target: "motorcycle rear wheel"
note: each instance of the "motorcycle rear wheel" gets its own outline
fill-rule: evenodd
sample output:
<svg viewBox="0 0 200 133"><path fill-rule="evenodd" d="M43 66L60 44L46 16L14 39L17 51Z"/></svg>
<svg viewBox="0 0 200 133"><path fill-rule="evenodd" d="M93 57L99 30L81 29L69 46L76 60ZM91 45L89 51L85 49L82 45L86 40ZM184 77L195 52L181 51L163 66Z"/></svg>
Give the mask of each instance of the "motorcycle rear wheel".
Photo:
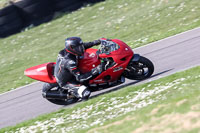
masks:
<svg viewBox="0 0 200 133"><path fill-rule="evenodd" d="M67 105L71 104L76 103L79 99L75 97L72 98L60 99L55 98L57 99L51 98L46 98L49 102L59 105ZM45 83L43 86L42 93L44 98L45 98L45 94L50 93L57 93L61 90L58 89L60 89L58 85L59 84L55 84ZM61 92L67 95L67 92L65 91Z"/></svg>
<svg viewBox="0 0 200 133"><path fill-rule="evenodd" d="M124 72L124 76L129 79L134 80L143 80L150 77L153 74L154 70L154 66L152 62L148 59L142 56L141 56L139 60L137 61L130 61L127 67Z"/></svg>
<svg viewBox="0 0 200 133"><path fill-rule="evenodd" d="M77 99L46 99L50 102L58 105L69 105L77 102L79 100Z"/></svg>

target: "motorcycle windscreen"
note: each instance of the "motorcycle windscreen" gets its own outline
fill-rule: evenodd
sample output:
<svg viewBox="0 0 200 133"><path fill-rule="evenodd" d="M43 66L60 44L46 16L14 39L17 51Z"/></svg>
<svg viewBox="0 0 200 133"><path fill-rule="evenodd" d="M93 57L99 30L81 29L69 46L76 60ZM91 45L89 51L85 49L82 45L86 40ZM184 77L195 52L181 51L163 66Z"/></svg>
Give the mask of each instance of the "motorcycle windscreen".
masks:
<svg viewBox="0 0 200 133"><path fill-rule="evenodd" d="M26 69L24 72L25 75L33 79L49 83L56 83L56 80L54 76L53 75L53 67L55 63L51 62L52 63L47 63L39 65Z"/></svg>

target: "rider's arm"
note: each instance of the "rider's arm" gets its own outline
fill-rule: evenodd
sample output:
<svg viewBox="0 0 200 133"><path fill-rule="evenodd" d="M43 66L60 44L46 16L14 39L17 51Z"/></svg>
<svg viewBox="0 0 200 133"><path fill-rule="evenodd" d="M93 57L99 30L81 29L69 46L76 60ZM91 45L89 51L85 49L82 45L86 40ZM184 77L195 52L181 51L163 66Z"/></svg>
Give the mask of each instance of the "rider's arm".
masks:
<svg viewBox="0 0 200 133"><path fill-rule="evenodd" d="M71 73L75 76L77 81L82 82L83 82L90 79L91 77L92 79L93 74L92 76L92 72L88 72L88 73L81 74L79 69L76 67L73 69L71 69Z"/></svg>
<svg viewBox="0 0 200 133"><path fill-rule="evenodd" d="M83 44L85 48L86 49L90 48L96 45L98 45L102 42L99 40L95 40L92 42L87 42L83 43Z"/></svg>
<svg viewBox="0 0 200 133"><path fill-rule="evenodd" d="M91 78L92 78L92 76L97 74L101 71L97 69L99 68L95 68L93 69L89 72L82 74L81 75L80 71L77 66L77 62L73 60L69 60L65 63L67 64L65 65L72 75L73 74L75 76L77 81L82 82L83 82Z"/></svg>

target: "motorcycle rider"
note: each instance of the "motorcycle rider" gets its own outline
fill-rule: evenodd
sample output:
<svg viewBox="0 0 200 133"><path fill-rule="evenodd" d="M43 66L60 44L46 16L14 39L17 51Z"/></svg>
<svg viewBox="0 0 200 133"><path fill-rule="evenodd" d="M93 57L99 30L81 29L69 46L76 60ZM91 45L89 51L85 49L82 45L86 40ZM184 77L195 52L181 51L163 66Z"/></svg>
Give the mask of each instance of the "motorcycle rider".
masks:
<svg viewBox="0 0 200 133"><path fill-rule="evenodd" d="M87 49L93 46L98 45L102 42L100 40L96 40L92 42L90 42L84 43L80 37L70 37L65 40L65 48L59 52L56 63L54 71L54 74L56 78L58 84L61 88L66 89L73 95L78 98L83 99L87 99L90 95L91 92L88 90L86 86L82 85L83 82L102 72L102 66L100 65L95 68L93 68L90 72L86 73L81 73L78 67L78 59L82 57L85 51L85 49Z"/></svg>

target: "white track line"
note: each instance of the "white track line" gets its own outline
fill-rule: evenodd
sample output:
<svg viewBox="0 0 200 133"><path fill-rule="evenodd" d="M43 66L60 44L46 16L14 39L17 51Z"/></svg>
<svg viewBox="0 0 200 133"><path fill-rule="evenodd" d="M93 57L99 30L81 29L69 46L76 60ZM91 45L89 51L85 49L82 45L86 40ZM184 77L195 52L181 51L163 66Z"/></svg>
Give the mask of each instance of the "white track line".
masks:
<svg viewBox="0 0 200 133"><path fill-rule="evenodd" d="M31 83L27 85L19 87L13 90L8 91L4 93L0 94L0 96L4 95L8 93L10 93L16 91L17 91L24 88L25 87L26 87L39 83L41 81L37 81L32 83Z"/></svg>

